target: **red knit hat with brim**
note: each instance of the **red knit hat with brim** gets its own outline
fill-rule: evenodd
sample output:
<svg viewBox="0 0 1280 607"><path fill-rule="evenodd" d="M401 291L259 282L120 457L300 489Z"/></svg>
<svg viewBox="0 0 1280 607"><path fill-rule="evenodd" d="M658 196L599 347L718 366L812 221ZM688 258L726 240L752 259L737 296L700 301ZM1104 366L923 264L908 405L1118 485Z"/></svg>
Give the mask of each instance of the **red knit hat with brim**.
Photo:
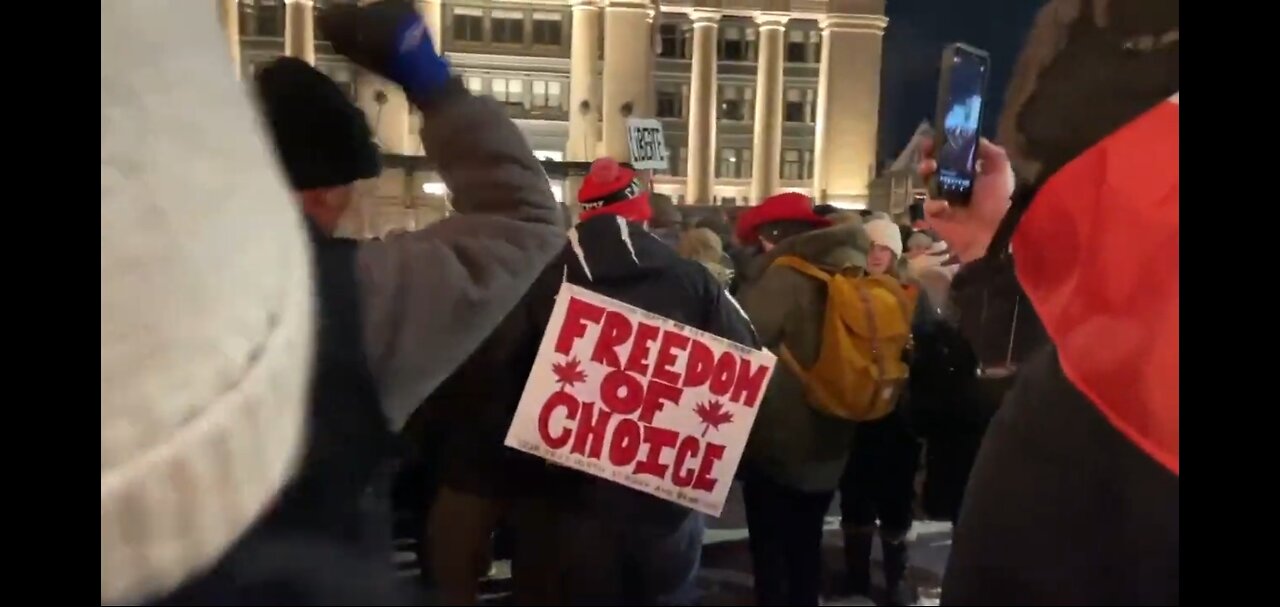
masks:
<svg viewBox="0 0 1280 607"><path fill-rule="evenodd" d="M816 226L825 227L832 225L831 220L814 212L812 199L805 195L793 192L784 192L767 198L759 204L744 211L739 217L736 228L736 236L739 242L744 245L755 244L758 240L758 229L765 224L781 221L792 221L807 222Z"/></svg>
<svg viewBox="0 0 1280 607"><path fill-rule="evenodd" d="M578 201L582 208L579 218L584 221L600 214L611 214L620 216L630 221L641 223L649 220L653 212L649 203L649 193L639 181L635 169L628 165L619 163L611 158L601 158L594 162L584 179L578 194Z"/></svg>

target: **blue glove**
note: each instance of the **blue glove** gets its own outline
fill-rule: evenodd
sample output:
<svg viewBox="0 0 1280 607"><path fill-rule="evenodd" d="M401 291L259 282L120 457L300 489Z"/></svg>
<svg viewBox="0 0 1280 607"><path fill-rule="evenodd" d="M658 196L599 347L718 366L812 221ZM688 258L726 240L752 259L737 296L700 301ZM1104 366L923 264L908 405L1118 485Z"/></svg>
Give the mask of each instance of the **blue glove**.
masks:
<svg viewBox="0 0 1280 607"><path fill-rule="evenodd" d="M412 18L403 23L396 37L396 46L398 50L389 63L387 76L402 86L410 96L426 96L445 87L451 77L449 64L435 52L433 42L425 24L415 12Z"/></svg>
<svg viewBox="0 0 1280 607"><path fill-rule="evenodd" d="M429 96L446 87L450 79L449 66L434 50L430 33L412 3L406 0L382 0L361 6L346 4L333 6L319 17L318 26L331 42L336 52L349 58L356 63L401 85L411 97Z"/></svg>

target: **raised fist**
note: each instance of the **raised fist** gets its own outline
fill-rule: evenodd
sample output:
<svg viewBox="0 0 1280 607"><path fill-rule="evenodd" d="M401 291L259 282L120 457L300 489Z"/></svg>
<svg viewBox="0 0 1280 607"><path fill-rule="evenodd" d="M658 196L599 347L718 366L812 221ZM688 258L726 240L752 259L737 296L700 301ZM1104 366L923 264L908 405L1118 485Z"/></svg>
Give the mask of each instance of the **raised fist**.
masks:
<svg viewBox="0 0 1280 607"><path fill-rule="evenodd" d="M381 0L360 6L346 4L334 6L318 17L318 26L338 53L347 57L357 64L399 84L412 95L425 95L443 87L450 77L448 64L434 51L431 35L412 2L408 0Z"/></svg>

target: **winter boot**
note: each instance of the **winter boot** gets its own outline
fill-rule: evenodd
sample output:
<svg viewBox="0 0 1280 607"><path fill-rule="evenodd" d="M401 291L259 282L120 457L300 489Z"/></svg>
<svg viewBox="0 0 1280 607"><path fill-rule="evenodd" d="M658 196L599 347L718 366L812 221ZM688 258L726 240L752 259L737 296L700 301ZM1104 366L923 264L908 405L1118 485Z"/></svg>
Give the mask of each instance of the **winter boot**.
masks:
<svg viewBox="0 0 1280 607"><path fill-rule="evenodd" d="M886 595L885 604L894 606L913 605L917 599L914 586L905 578L908 564L908 545L905 538L894 540L882 534L881 541L883 556L883 567L886 586Z"/></svg>
<svg viewBox="0 0 1280 607"><path fill-rule="evenodd" d="M875 534L875 527L865 528L845 529L843 533L843 545L847 570L846 591L854 595L869 596L870 586L870 566L872 545Z"/></svg>

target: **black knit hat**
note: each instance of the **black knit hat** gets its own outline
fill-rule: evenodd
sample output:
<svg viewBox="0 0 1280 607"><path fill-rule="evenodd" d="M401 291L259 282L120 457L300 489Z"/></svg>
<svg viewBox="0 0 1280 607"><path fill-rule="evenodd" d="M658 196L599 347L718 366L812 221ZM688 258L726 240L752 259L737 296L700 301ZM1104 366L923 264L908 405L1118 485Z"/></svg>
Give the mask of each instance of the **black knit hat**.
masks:
<svg viewBox="0 0 1280 607"><path fill-rule="evenodd" d="M299 190L338 186L377 176L380 172L379 155L363 112L351 103L333 81L304 61L291 57L280 57L257 72L256 82L264 113L280 158L293 188Z"/></svg>

